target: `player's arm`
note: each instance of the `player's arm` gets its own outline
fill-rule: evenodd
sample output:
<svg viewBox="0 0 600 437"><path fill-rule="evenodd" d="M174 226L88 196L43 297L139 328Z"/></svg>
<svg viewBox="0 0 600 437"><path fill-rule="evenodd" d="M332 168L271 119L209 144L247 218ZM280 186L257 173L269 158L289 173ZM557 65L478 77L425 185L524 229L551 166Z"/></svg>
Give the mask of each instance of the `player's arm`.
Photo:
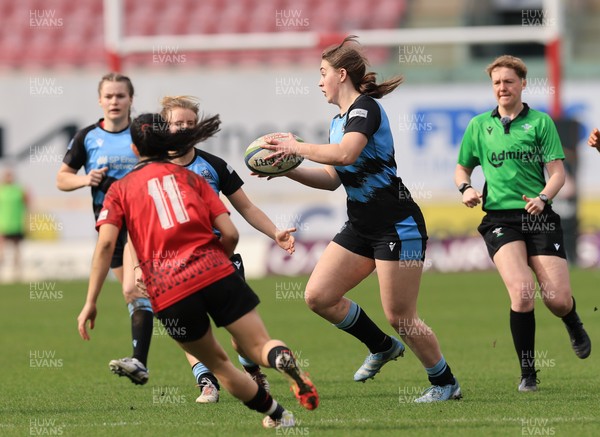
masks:
<svg viewBox="0 0 600 437"><path fill-rule="evenodd" d="M341 166L350 165L354 163L366 145L368 140L367 136L361 132L352 131L344 134L340 143L322 144L317 144L298 142L290 132L287 138L283 139L270 139L270 144L264 145L263 147L274 151L274 154L266 157L268 159L272 157L280 159L290 155L294 155L301 156L314 162L330 165L337 165Z"/></svg>
<svg viewBox="0 0 600 437"><path fill-rule="evenodd" d="M455 171L454 181L457 187L462 193L462 203L471 208L482 202L481 201L482 193L481 193L471 186L471 177L473 170L472 168L466 167L460 164L457 164Z"/></svg>
<svg viewBox="0 0 600 437"><path fill-rule="evenodd" d="M558 159L546 163L546 167L549 177L544 188L540 194L545 194L548 198L550 200L555 197L565 183L566 176L562 159ZM542 201L539 196L530 198L523 194L522 198L526 202L525 209L527 212L534 215L543 212L546 202Z"/></svg>
<svg viewBox="0 0 600 437"><path fill-rule="evenodd" d="M78 317L78 327L80 335L85 341L90 339L87 329L87 322L90 321L90 329L94 329L96 314L96 303L109 270L112 256L115 247L119 232L119 228L113 224L107 223L100 226L99 231L98 238L93 256L87 295L85 304L81 312Z"/></svg>
<svg viewBox="0 0 600 437"><path fill-rule="evenodd" d="M212 224L214 228L220 232L221 236L220 241L224 248L229 258L235 253L235 249L238 243L239 239L239 234L237 229L231 220L228 213L222 213L215 217Z"/></svg>
<svg viewBox="0 0 600 437"><path fill-rule="evenodd" d="M298 167L284 174L284 176L310 187L320 189L332 191L336 190L341 184L339 177L333 166L326 165L318 168Z"/></svg>
<svg viewBox="0 0 600 437"><path fill-rule="evenodd" d="M240 188L232 194L227 196L232 205L248 223L256 229L272 239L283 249L287 251L291 254L294 252L294 244L295 240L291 233L296 231L296 228L290 228L283 230L279 230L269 217L249 199L243 189Z"/></svg>
<svg viewBox="0 0 600 437"><path fill-rule="evenodd" d="M561 189L565 183L566 175L563 162L560 158L546 163L545 166L549 176L545 186L542 191L549 199L553 199L558 193Z"/></svg>
<svg viewBox="0 0 600 437"><path fill-rule="evenodd" d="M144 282L143 277L142 271L139 264L139 259L130 237L130 235L128 232L127 239L127 252L129 252L132 263L135 283L136 288L140 291L147 297L147 288Z"/></svg>
<svg viewBox="0 0 600 437"><path fill-rule="evenodd" d="M91 170L90 173L82 175L78 175L78 170L73 168L63 162L57 174L56 182L57 188L62 191L71 191L88 186L94 187L99 185L106 173L109 167L103 167L105 168Z"/></svg>

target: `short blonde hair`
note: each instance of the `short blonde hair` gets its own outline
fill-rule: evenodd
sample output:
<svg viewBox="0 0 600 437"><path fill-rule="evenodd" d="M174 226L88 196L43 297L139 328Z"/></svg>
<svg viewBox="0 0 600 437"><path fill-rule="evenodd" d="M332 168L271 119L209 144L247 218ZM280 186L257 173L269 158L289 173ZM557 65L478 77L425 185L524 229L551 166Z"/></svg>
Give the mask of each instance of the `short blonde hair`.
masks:
<svg viewBox="0 0 600 437"><path fill-rule="evenodd" d="M196 121L198 121L199 115L199 107L198 98L191 96L164 96L161 101L162 109L160 113L163 118L168 121L170 113L173 109L178 108L190 109L195 113L196 117Z"/></svg>
<svg viewBox="0 0 600 437"><path fill-rule="evenodd" d="M520 58L509 55L504 55L497 58L490 64L486 67L486 71L491 78L492 71L497 68L502 67L513 69L519 78L526 79L527 73L527 68L524 62Z"/></svg>

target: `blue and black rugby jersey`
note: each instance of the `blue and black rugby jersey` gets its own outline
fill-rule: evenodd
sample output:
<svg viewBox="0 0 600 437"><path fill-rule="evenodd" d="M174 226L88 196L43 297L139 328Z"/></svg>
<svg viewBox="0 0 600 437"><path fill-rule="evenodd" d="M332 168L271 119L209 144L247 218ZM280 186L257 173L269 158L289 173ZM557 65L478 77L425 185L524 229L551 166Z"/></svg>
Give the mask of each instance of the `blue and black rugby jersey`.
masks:
<svg viewBox="0 0 600 437"><path fill-rule="evenodd" d="M243 185L243 181L233 168L227 164L224 160L203 150L195 149L195 155L194 159L183 167L203 177L211 186L218 195L221 191L226 196L233 194Z"/></svg>
<svg viewBox="0 0 600 437"><path fill-rule="evenodd" d="M360 95L348 109L345 115L336 115L331 122L329 138L331 144L340 143L344 134L350 132L360 132L368 138L366 145L357 159L353 164L344 166L334 166L347 194L348 219L358 233L371 238L400 237L401 239L426 238L420 210L412 198L410 192L397 175L393 139L388 118L380 103L368 96ZM404 226L413 229L416 219L423 230L420 235L406 235L403 231Z"/></svg>
<svg viewBox="0 0 600 437"><path fill-rule="evenodd" d="M93 170L108 167L105 177L99 187L92 187L92 195L94 211L97 216L102 206L105 194L110 186L115 180L120 179L132 170L138 159L130 148L132 142L129 127L119 132L110 132L103 129L103 118L97 122L79 131L70 142L66 153L63 159L63 163L76 170L85 167L86 174Z"/></svg>

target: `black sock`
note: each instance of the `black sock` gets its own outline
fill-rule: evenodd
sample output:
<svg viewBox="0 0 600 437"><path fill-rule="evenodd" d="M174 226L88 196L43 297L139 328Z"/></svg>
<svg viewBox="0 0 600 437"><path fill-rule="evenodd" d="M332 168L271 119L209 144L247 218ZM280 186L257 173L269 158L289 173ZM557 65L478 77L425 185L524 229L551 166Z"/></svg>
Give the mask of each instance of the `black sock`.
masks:
<svg viewBox="0 0 600 437"><path fill-rule="evenodd" d="M510 326L515 349L519 358L522 375L529 375L535 372L535 320L534 311L522 313L516 312L511 309L510 314Z"/></svg>
<svg viewBox="0 0 600 437"><path fill-rule="evenodd" d="M249 401L244 403L247 407L258 412L268 414L271 419L276 420L280 420L285 409L275 401L268 392L266 392L262 386L258 386L258 390L255 396Z"/></svg>
<svg viewBox="0 0 600 437"><path fill-rule="evenodd" d="M260 370L260 366L256 365L250 366L243 365L243 369L244 368L246 372L251 373L253 373Z"/></svg>
<svg viewBox="0 0 600 437"><path fill-rule="evenodd" d="M205 378L209 380L217 389L218 390L220 390L220 386L216 377L212 373L208 372L202 374L198 376L197 381L198 385L202 385L202 380Z"/></svg>
<svg viewBox="0 0 600 437"><path fill-rule="evenodd" d="M581 322L579 317L576 311L576 303L574 298L572 298L573 300L573 306L570 312L561 318L564 323L568 326L571 327L577 327Z"/></svg>
<svg viewBox="0 0 600 437"><path fill-rule="evenodd" d="M433 385L442 386L455 384L455 379L452 373L450 366L446 363L445 367L441 374L434 376L428 375L429 382Z"/></svg>
<svg viewBox="0 0 600 437"><path fill-rule="evenodd" d="M131 315L133 347L133 353L132 357L137 359L146 366L150 344L153 332L153 320L154 316L152 312L145 310L137 310Z"/></svg>
<svg viewBox="0 0 600 437"><path fill-rule="evenodd" d="M289 348L288 348L284 346L274 346L268 353L268 361L271 368L279 370L276 366L276 361L278 356L279 356L283 353L287 353L291 356L293 357L293 355Z"/></svg>
<svg viewBox="0 0 600 437"><path fill-rule="evenodd" d="M334 326L352 335L365 344L371 353L376 353L388 351L393 345L391 338L380 329L369 317L357 303L351 301L351 305L347 315L341 322Z"/></svg>

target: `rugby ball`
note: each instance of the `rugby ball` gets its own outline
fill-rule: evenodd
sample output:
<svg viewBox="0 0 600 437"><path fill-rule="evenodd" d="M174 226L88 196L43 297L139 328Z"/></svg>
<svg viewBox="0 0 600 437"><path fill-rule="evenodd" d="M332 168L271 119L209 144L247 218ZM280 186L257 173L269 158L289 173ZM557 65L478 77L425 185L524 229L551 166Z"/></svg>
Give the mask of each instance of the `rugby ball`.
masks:
<svg viewBox="0 0 600 437"><path fill-rule="evenodd" d="M262 136L253 141L246 150L244 156L244 160L247 167L254 173L265 176L279 176L284 174L300 165L304 158L298 155L292 155L287 157L276 165L272 165L276 160L275 158L265 159L275 151L263 148L267 143L266 138L273 138L278 139L283 138L287 138L288 133L271 133ZM294 138L299 142L303 142L303 140L294 134Z"/></svg>

